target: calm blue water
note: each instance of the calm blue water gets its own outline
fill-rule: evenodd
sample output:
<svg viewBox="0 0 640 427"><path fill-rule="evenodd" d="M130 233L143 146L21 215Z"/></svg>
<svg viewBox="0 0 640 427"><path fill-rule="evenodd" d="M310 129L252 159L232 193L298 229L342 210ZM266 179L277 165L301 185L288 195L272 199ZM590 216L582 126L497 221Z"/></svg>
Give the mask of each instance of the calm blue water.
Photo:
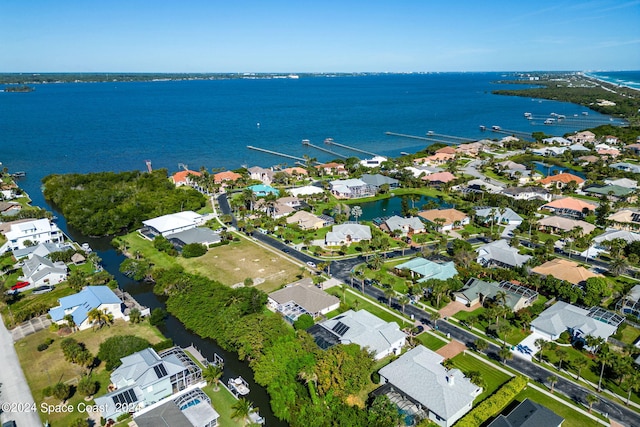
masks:
<svg viewBox="0 0 640 427"><path fill-rule="evenodd" d="M440 199L424 196L420 197L419 200L412 201L408 196L397 196L376 201L357 204L362 208L362 215L358 218L361 220L370 221L376 218L383 217L390 217L394 215L402 216L402 199L406 197L409 209L414 208L421 210L427 203L431 202L435 203L434 208L449 208L453 206Z"/></svg>
<svg viewBox="0 0 640 427"><path fill-rule="evenodd" d="M591 72L586 74L594 77L613 84L625 86L639 90L640 90L640 71L613 71L609 72Z"/></svg>
<svg viewBox="0 0 640 427"><path fill-rule="evenodd" d="M243 164L266 166L294 161L246 149L247 144L300 156L307 154L323 162L333 156L299 144L303 138L321 146L325 138L385 155L398 155L402 151L416 151L428 144L413 139L385 136L386 131L423 136L429 130L442 134L479 139L505 136L479 130L479 126L499 125L504 129L530 132L539 130L559 135L582 128L585 124L575 124L577 128L536 125L522 117L525 111L535 115L564 114L568 117L583 112L586 108L567 103L492 95L491 90L516 86L491 83L510 75L498 73L445 73L417 75L386 75L330 78L320 77L291 79L113 83L87 83L38 85L32 93L0 93L0 161L12 171L27 171L27 178L21 181L21 186L30 193L36 204L44 205L40 190L40 179L50 173L145 169L145 160L151 160L154 168L167 168L174 173L181 162L192 168L237 168ZM590 111L589 119L607 121L606 117ZM349 155L358 154L335 147L336 151Z"/></svg>

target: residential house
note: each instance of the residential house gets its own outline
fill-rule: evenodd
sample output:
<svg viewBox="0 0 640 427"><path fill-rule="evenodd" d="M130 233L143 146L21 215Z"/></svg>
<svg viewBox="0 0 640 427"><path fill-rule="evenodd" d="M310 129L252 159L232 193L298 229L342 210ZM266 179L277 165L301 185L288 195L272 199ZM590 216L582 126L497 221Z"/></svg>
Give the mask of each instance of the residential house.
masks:
<svg viewBox="0 0 640 427"><path fill-rule="evenodd" d="M414 178L418 178L437 173L442 171L439 168L427 166L421 165L423 166L416 167L408 166L403 168L411 173Z"/></svg>
<svg viewBox="0 0 640 427"><path fill-rule="evenodd" d="M537 199L547 201L551 201L553 195L545 189L540 187L510 187L502 190L502 194L517 200L532 200Z"/></svg>
<svg viewBox="0 0 640 427"><path fill-rule="evenodd" d="M447 280L456 276L458 273L453 262L432 261L424 258L418 257L396 266L395 268L398 272L409 271L412 278L416 277L416 276L421 278L417 282L424 282L432 279L441 280Z"/></svg>
<svg viewBox="0 0 640 427"><path fill-rule="evenodd" d="M330 181L331 193L338 198L357 198L373 196L376 192L371 186L362 180L353 178L355 179L338 180Z"/></svg>
<svg viewBox="0 0 640 427"><path fill-rule="evenodd" d="M637 189L624 187L616 185L609 185L599 186L595 185L584 189L585 193L593 194L599 196L606 195L610 200L617 201L623 200L634 204L637 199L636 190Z"/></svg>
<svg viewBox="0 0 640 427"><path fill-rule="evenodd" d="M535 319L530 323L530 330L548 340L557 340L563 332L568 331L575 340L583 340L588 336L598 337L602 338L606 341L609 337L615 333L619 325L624 319L620 316L606 311L598 307L594 307L589 310L583 309L562 301L558 301L550 307L545 310Z"/></svg>
<svg viewBox="0 0 640 427"><path fill-rule="evenodd" d="M562 155L566 151L568 150L568 147L547 146L549 147L544 147L531 149L531 153L542 156L552 156L554 157Z"/></svg>
<svg viewBox="0 0 640 427"><path fill-rule="evenodd" d="M485 267L495 266L505 268L509 268L520 267L532 258L530 255L524 255L520 254L517 248L511 247L507 241L503 239L501 239L483 245L476 249L477 255L477 262Z"/></svg>
<svg viewBox="0 0 640 427"><path fill-rule="evenodd" d="M337 246L348 245L362 241L368 241L372 238L370 226L353 223L346 223L344 224L334 225L331 231L327 232L325 239L325 245L330 246Z"/></svg>
<svg viewBox="0 0 640 427"><path fill-rule="evenodd" d="M420 165L427 164L435 166L440 166L454 160L455 158L455 153L436 152L436 153L430 156L425 157L415 158L413 160L414 165Z"/></svg>
<svg viewBox="0 0 640 427"><path fill-rule="evenodd" d="M458 185L452 188L453 189L465 192L485 192L493 194L498 194L503 191L503 187L496 185L484 180L478 179L474 179L469 181L464 184Z"/></svg>
<svg viewBox="0 0 640 427"><path fill-rule="evenodd" d="M601 160L598 156L592 155L588 155L579 157L578 158L582 165L586 165L596 163Z"/></svg>
<svg viewBox="0 0 640 427"><path fill-rule="evenodd" d="M309 185L309 186L298 187L294 188L290 188L286 190L288 193L295 197L301 197L315 195L324 193L324 189L314 186Z"/></svg>
<svg viewBox="0 0 640 427"><path fill-rule="evenodd" d="M16 214L21 211L22 207L19 203L15 202L10 202L0 201L0 215L5 216L11 216Z"/></svg>
<svg viewBox="0 0 640 427"><path fill-rule="evenodd" d="M467 156L476 157L484 148L483 144L476 142L471 143L464 143L459 145L455 147L456 153L462 156Z"/></svg>
<svg viewBox="0 0 640 427"><path fill-rule="evenodd" d="M568 173L561 173L554 175L550 175L544 178L539 181L545 188L553 188L553 187L561 189L565 188L570 182L574 182L576 184L577 188L581 188L584 184L585 180L575 175Z"/></svg>
<svg viewBox="0 0 640 427"><path fill-rule="evenodd" d="M418 215L426 221L439 227L441 231L447 231L452 230L455 228L461 228L469 224L470 218L464 213L455 209L451 208L449 209L433 209L419 212ZM439 220L444 220L443 222Z"/></svg>
<svg viewBox="0 0 640 427"><path fill-rule="evenodd" d="M593 238L592 243L586 250L581 253L581 256L591 258L595 258L603 252L609 252L609 247L608 243L614 240L622 240L629 244L636 241L640 241L640 234L626 230L608 229L605 232Z"/></svg>
<svg viewBox="0 0 640 427"><path fill-rule="evenodd" d="M202 381L202 371L179 346L158 353L150 347L128 356L121 358L121 365L112 372L110 378L115 390L95 399L96 405L101 408L102 418L115 420L119 416L127 412L137 412L141 409L159 402L168 397Z"/></svg>
<svg viewBox="0 0 640 427"><path fill-rule="evenodd" d="M231 171L223 171L213 175L214 183L218 184L233 183L242 178L241 174Z"/></svg>
<svg viewBox="0 0 640 427"><path fill-rule="evenodd" d="M454 293L455 300L470 307L476 304L484 305L485 301L495 301L499 304L503 304L514 312L530 306L536 301L539 295L536 291L509 281L495 282L488 282L475 278L471 278L460 291ZM503 293L506 300L502 301L496 301L496 297Z"/></svg>
<svg viewBox="0 0 640 427"><path fill-rule="evenodd" d="M204 222L204 217L196 212L190 211L185 211L176 213L169 214L143 221L142 222L144 227L141 231L144 235L148 235L151 239L156 236L159 235L166 237L167 235L194 228Z"/></svg>
<svg viewBox="0 0 640 427"><path fill-rule="evenodd" d="M64 235L57 225L48 219L44 218L42 219L32 220L10 224L10 230L4 233L7 240L5 244L0 247L0 254L9 251L25 248L29 243L34 244L49 242L56 243L60 243L64 241Z"/></svg>
<svg viewBox="0 0 640 427"><path fill-rule="evenodd" d="M406 334L401 331L397 323L385 321L365 310L354 311L348 310L340 315L322 322L311 327L308 331L314 337L316 342L321 348L326 349L339 343L344 344L356 344L372 353L373 359L378 360L390 355L399 355L406 342Z"/></svg>
<svg viewBox="0 0 640 427"><path fill-rule="evenodd" d="M340 303L340 299L323 291L316 286L311 278L305 278L290 284L279 290L272 292L268 297L267 306L270 310L280 313L288 322L293 323L303 314L308 314L315 318L319 317L339 308Z"/></svg>
<svg viewBox="0 0 640 427"><path fill-rule="evenodd" d="M28 281L31 285L20 289L22 291L45 285L54 285L67 280L68 272L67 266L62 262L53 262L47 258L38 255L32 254L30 258L24 261L24 264L22 268L24 281Z"/></svg>
<svg viewBox="0 0 640 427"><path fill-rule="evenodd" d="M565 197L567 198L558 199L544 205L539 209L546 209L557 215L578 219L581 219L596 209L596 205L583 200L570 197Z"/></svg>
<svg viewBox="0 0 640 427"><path fill-rule="evenodd" d="M382 163L386 162L388 160L386 157L380 156L375 156L370 159L366 159L359 161L360 165L369 168L381 167Z"/></svg>
<svg viewBox="0 0 640 427"><path fill-rule="evenodd" d="M584 131L580 132L577 132L573 135L568 136L567 139L571 141L573 143L594 143L596 140L595 134L593 132L589 131Z"/></svg>
<svg viewBox="0 0 640 427"><path fill-rule="evenodd" d="M325 219L308 212L304 211L297 211L292 215L286 218L287 224L296 224L303 230L319 229L324 227L328 225Z"/></svg>
<svg viewBox="0 0 640 427"><path fill-rule="evenodd" d="M439 185L446 184L455 180L456 178L452 173L444 171L446 172L439 172L424 176L421 179L433 185Z"/></svg>
<svg viewBox="0 0 640 427"><path fill-rule="evenodd" d="M344 165L336 162L327 163L315 166L319 171L322 175L341 175L348 176L349 172L345 169Z"/></svg>
<svg viewBox="0 0 640 427"><path fill-rule="evenodd" d="M495 165L500 169L498 170L507 171L511 171L509 170L523 172L527 170L527 168L525 165L511 161L512 160L508 160L506 161L500 162Z"/></svg>
<svg viewBox="0 0 640 427"><path fill-rule="evenodd" d="M196 227L169 234L165 236L175 247L181 248L188 244L193 244L198 243L207 246L220 242L221 240L220 234L215 232L209 228L201 227Z"/></svg>
<svg viewBox="0 0 640 427"><path fill-rule="evenodd" d="M277 196L280 194L279 190L269 185L263 184L256 184L258 185L253 185L246 188L248 188L253 192L256 197L265 197L270 194Z"/></svg>
<svg viewBox="0 0 640 427"><path fill-rule="evenodd" d="M542 142L549 145L568 146L572 144L572 141L569 140L563 137L549 137L551 138L546 138L542 139Z"/></svg>
<svg viewBox="0 0 640 427"><path fill-rule="evenodd" d="M250 179L255 180L261 181L265 185L269 185L273 182L273 178L276 173L271 169L267 169L259 166L255 166L248 169Z"/></svg>
<svg viewBox="0 0 640 427"><path fill-rule="evenodd" d="M360 179L368 185L377 193L382 185L387 185L391 189L397 188L399 185L399 180L392 178L379 174L373 174L375 175L367 174L363 174Z"/></svg>
<svg viewBox="0 0 640 427"><path fill-rule="evenodd" d="M640 210L636 209L622 209L606 217L610 227L621 230L630 230L635 231L640 230Z"/></svg>
<svg viewBox="0 0 640 427"><path fill-rule="evenodd" d="M633 143L635 144L630 144L626 146L625 145L625 149L634 155L639 155L640 153L640 143Z"/></svg>
<svg viewBox="0 0 640 427"><path fill-rule="evenodd" d="M80 330L84 330L89 328L93 325L93 321L88 319L88 314L91 310L96 309L107 312L112 315L114 319L124 319L122 308L122 302L114 292L107 286L87 286L78 293L58 299L59 305L49 310L49 314L53 322L62 325L66 324L65 316L71 315L76 326Z"/></svg>
<svg viewBox="0 0 640 427"><path fill-rule="evenodd" d="M308 176L308 172L305 168L299 167L289 167L291 168L286 168L282 170L282 172L290 176Z"/></svg>
<svg viewBox="0 0 640 427"><path fill-rule="evenodd" d="M519 225L523 222L523 218L511 209L507 207L503 210L498 207L477 207L475 215L477 221L486 224L493 222L494 224L509 225L515 226Z"/></svg>
<svg viewBox="0 0 640 427"><path fill-rule="evenodd" d="M575 262L560 258L555 259L544 263L532 269L531 272L544 276L552 276L560 280L563 280L577 286L584 286L587 279L594 277L604 277L600 274L594 273Z"/></svg>
<svg viewBox="0 0 640 427"><path fill-rule="evenodd" d="M604 142L607 144L611 144L616 145L620 143L620 141L618 137L611 135L606 135L604 138Z"/></svg>
<svg viewBox="0 0 640 427"><path fill-rule="evenodd" d="M440 426L445 427L450 427L472 408L474 399L482 392L483 388L474 384L458 369L448 369L443 366L443 357L421 345L418 345L378 371L383 385L376 394L386 393L395 395L400 394L404 399L403 409L409 408L413 415L421 415Z"/></svg>
<svg viewBox="0 0 640 427"><path fill-rule="evenodd" d="M592 149L588 148L581 144L574 144L569 146L569 149L574 153L586 152L590 152L591 150Z"/></svg>
<svg viewBox="0 0 640 427"><path fill-rule="evenodd" d="M435 151L436 154L441 153L453 155L454 155L454 157L457 152L455 147L450 146L446 146L441 148L440 148Z"/></svg>
<svg viewBox="0 0 640 427"><path fill-rule="evenodd" d="M604 148L600 148L596 150L596 151L598 155L606 159L606 158L610 158L614 159L621 155L620 150L619 150L615 148L610 148L606 149Z"/></svg>
<svg viewBox="0 0 640 427"><path fill-rule="evenodd" d="M13 252L13 256L18 260L25 258L29 258L34 255L38 255L42 257L48 257L51 253L58 252L63 252L71 249L75 249L75 247L69 243L56 243L46 242L44 243L40 243L34 246L28 246L24 248L15 250Z"/></svg>
<svg viewBox="0 0 640 427"><path fill-rule="evenodd" d="M410 236L414 234L422 233L426 231L424 224L418 217L402 217L395 215L385 220L380 226L380 228L389 232L397 232L404 236Z"/></svg>
<svg viewBox="0 0 640 427"><path fill-rule="evenodd" d="M144 408L134 414L134 419L136 427L156 427L160 426L183 427L217 427L219 415L211 405L211 399L201 389L196 386L192 386L184 390L161 401Z"/></svg>
<svg viewBox="0 0 640 427"><path fill-rule="evenodd" d="M564 419L546 407L527 398L519 404L506 416L501 414L490 423L487 427L537 427L541 426L548 427L561 427Z"/></svg>
<svg viewBox="0 0 640 427"><path fill-rule="evenodd" d="M609 165L609 167L622 171L636 173L640 173L640 165L638 164L631 163L625 162L620 162Z"/></svg>
<svg viewBox="0 0 640 427"><path fill-rule="evenodd" d="M609 178L604 180L605 185L613 185L626 188L632 189L636 189L638 186L638 182L635 180L630 179L626 178Z"/></svg>
<svg viewBox="0 0 640 427"><path fill-rule="evenodd" d="M626 315L630 315L635 316L640 319L640 285L635 285L629 292L628 294L624 296L617 302L616 306L616 310Z"/></svg>
<svg viewBox="0 0 640 427"><path fill-rule="evenodd" d="M546 216L538 221L539 229L555 234L560 234L571 231L577 228L581 230L581 236L589 234L597 228L594 225L582 220L577 220L569 218L557 216Z"/></svg>
<svg viewBox="0 0 640 427"><path fill-rule="evenodd" d="M195 178L202 176L201 172L189 170L184 170L176 173L172 175L170 179L175 186L177 187L186 185L193 186L195 182Z"/></svg>

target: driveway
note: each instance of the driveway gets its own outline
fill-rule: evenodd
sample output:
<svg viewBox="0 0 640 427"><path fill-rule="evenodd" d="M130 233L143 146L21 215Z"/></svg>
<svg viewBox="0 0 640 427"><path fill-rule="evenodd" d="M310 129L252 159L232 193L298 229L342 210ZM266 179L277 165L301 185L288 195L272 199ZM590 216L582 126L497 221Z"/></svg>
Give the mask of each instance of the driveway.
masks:
<svg viewBox="0 0 640 427"><path fill-rule="evenodd" d="M26 336L47 328L52 324L51 320L47 318L47 315L43 315L24 322L10 331L14 342L18 341Z"/></svg>
<svg viewBox="0 0 640 427"><path fill-rule="evenodd" d="M5 422L12 420L16 421L17 426L23 427L37 427L42 425L39 415L36 409L36 405L19 362L14 346L12 337L6 328L0 315L0 360L2 360L2 367L0 370L0 382L3 386L0 390L0 400L3 410L10 409L0 414L0 421Z"/></svg>

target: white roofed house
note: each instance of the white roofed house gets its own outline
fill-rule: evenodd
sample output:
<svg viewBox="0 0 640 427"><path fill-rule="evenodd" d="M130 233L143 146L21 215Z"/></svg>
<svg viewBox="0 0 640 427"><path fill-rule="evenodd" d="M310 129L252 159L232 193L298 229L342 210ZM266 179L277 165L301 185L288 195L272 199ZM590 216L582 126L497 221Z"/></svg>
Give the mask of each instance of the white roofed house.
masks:
<svg viewBox="0 0 640 427"><path fill-rule="evenodd" d="M383 222L380 227L389 231L390 232L397 232L404 236L422 233L426 231L424 224L418 217L402 217L394 215Z"/></svg>
<svg viewBox="0 0 640 427"><path fill-rule="evenodd" d="M386 157L380 156L375 156L370 159L365 159L360 161L360 165L361 165L368 168L372 168L379 167L385 162L388 160Z"/></svg>
<svg viewBox="0 0 640 427"><path fill-rule="evenodd" d="M269 185L273 182L273 178L275 174L273 170L260 167L261 166L255 166L248 169L249 174L251 179L261 181L264 185Z"/></svg>
<svg viewBox="0 0 640 427"><path fill-rule="evenodd" d="M521 255L517 248L511 247L507 241L502 238L479 247L476 251L478 255L476 261L484 267L495 266L506 268L520 267L532 258L530 255Z"/></svg>
<svg viewBox="0 0 640 427"><path fill-rule="evenodd" d="M392 178L379 174L363 174L360 179L373 188L375 192L379 191L381 186L387 184L391 189L399 187L399 180Z"/></svg>
<svg viewBox="0 0 640 427"><path fill-rule="evenodd" d="M144 226L142 230L143 234L149 233L152 238L157 235L165 236L182 231L188 230L196 227L204 222L204 217L196 212L190 211L184 211L176 213L169 214L143 221Z"/></svg>
<svg viewBox="0 0 640 427"><path fill-rule="evenodd" d="M21 291L44 285L54 285L62 282L66 280L68 275L68 270L66 265L62 262L53 262L47 258L37 255L32 255L32 258L26 260L22 268L24 280L32 284L19 290Z"/></svg>
<svg viewBox="0 0 640 427"><path fill-rule="evenodd" d="M408 408L412 414L425 417L442 427L450 427L472 408L474 399L482 392L483 388L474 384L458 369L447 370L442 364L443 357L421 345L418 345L378 371L384 385L374 393L400 396L404 400L402 408Z"/></svg>
<svg viewBox="0 0 640 427"><path fill-rule="evenodd" d="M351 223L346 223L344 224L334 225L331 231L327 232L325 239L325 245L330 246L337 246L348 245L362 241L366 241L371 240L372 236L370 227L366 225Z"/></svg>
<svg viewBox="0 0 640 427"><path fill-rule="evenodd" d="M331 193L338 198L355 198L366 197L375 195L376 191L367 183L360 179L347 179L345 180L335 180L330 182Z"/></svg>
<svg viewBox="0 0 640 427"><path fill-rule="evenodd" d="M0 247L0 253L25 248L29 243L34 244L50 242L55 243L60 243L64 241L64 235L57 225L48 219L45 218L23 222L16 223L10 225L10 230L5 232L5 236L8 240L4 245Z"/></svg>
<svg viewBox="0 0 640 427"><path fill-rule="evenodd" d="M519 225L523 222L523 218L511 209L507 207L503 210L499 207L480 207L476 209L476 219L484 223L489 223L493 221L494 224L511 225Z"/></svg>

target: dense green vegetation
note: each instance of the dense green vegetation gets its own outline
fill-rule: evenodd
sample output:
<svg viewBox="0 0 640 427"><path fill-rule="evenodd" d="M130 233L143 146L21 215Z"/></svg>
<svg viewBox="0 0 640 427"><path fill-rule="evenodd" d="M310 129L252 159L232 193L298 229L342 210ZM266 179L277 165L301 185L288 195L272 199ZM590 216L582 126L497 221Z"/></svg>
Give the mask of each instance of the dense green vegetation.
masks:
<svg viewBox="0 0 640 427"><path fill-rule="evenodd" d="M197 210L203 207L206 201L203 195L191 188L176 188L167 178L167 170L161 169L149 173L137 171L116 173L108 172L81 174L49 175L43 179L45 198L60 208L69 225L77 229L84 234L94 236L111 235L139 228L144 220L171 213L187 210Z"/></svg>
<svg viewBox="0 0 640 427"><path fill-rule="evenodd" d="M101 344L97 355L100 360L105 361L107 370L112 370L121 364L121 358L125 357L141 350L148 348L150 344L146 339L131 335L117 335L119 336L110 337Z"/></svg>

